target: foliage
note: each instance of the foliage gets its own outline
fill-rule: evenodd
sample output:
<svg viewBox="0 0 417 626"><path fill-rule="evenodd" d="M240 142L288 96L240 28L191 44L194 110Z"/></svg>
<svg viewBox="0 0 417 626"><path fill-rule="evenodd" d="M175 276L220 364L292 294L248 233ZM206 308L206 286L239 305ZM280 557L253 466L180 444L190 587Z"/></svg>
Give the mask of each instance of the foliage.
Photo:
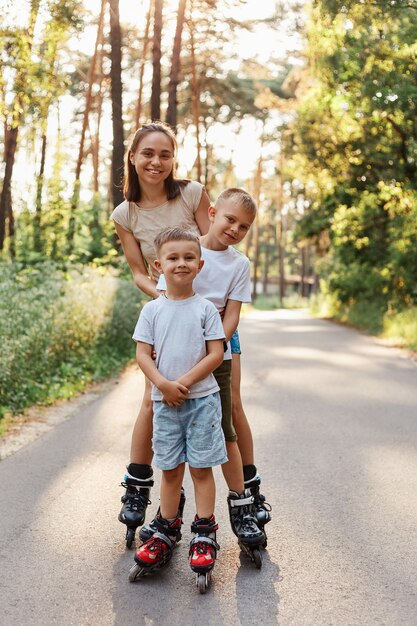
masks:
<svg viewBox="0 0 417 626"><path fill-rule="evenodd" d="M308 23L308 76L303 85L295 123L293 163L308 195L309 209L299 223L297 234L313 242L321 259L317 266L326 292L332 296L339 317L362 326L365 312L369 312L369 328L381 329L385 313L409 308L417 303L417 266L415 259L417 236L417 137L416 110L417 82L415 73L417 13L409 3L399 1L364 3L326 1L313 2Z"/></svg>
<svg viewBox="0 0 417 626"><path fill-rule="evenodd" d="M86 266L70 266L65 270L49 262L25 267L20 264L2 264L0 275L0 335L2 339L2 350L0 356L0 413L19 411L36 402L47 402L60 397L66 397L83 388L87 382L101 378L116 370L129 359L134 357L134 348L131 336L141 305L141 298L132 281L121 280L115 272Z"/></svg>
<svg viewBox="0 0 417 626"><path fill-rule="evenodd" d="M387 315L384 321L383 337L395 342L398 345L407 347L417 352L417 307L414 307L393 315Z"/></svg>

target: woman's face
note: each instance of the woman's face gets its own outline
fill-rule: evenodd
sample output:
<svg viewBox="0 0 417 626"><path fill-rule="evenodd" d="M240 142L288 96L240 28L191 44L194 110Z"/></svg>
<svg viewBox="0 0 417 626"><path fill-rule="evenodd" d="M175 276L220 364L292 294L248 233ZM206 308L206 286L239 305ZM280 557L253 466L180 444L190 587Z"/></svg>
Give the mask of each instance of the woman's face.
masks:
<svg viewBox="0 0 417 626"><path fill-rule="evenodd" d="M146 133L140 141L136 149L135 153L130 155L130 161L134 166L138 176L140 184L152 184L156 185L164 182L171 172L173 167L174 155L174 147L169 137L163 133L155 131Z"/></svg>

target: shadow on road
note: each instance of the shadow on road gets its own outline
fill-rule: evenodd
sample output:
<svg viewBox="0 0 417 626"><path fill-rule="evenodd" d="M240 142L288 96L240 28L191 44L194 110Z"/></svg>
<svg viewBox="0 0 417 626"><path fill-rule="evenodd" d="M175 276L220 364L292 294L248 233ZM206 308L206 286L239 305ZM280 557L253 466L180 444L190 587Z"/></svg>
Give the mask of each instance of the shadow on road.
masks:
<svg viewBox="0 0 417 626"><path fill-rule="evenodd" d="M279 606L280 600L279 595L276 590L277 585L282 579L279 566L274 563L268 550L262 552L263 561L262 570L256 570L255 566L245 554L241 553L240 558L241 565L238 570L236 578L236 587L237 611L239 619L238 623L242 626L252 626L255 624L262 624L266 626L273 626L279 624Z"/></svg>

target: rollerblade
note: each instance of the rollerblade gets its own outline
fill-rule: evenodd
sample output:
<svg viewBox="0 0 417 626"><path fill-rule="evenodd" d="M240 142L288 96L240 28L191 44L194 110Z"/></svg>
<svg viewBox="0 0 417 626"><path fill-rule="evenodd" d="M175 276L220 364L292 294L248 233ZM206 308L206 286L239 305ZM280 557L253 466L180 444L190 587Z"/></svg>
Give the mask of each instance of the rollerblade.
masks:
<svg viewBox="0 0 417 626"><path fill-rule="evenodd" d="M264 532L258 526L254 510L254 498L251 494L250 490L246 489L241 495L231 490L227 499L232 530L237 537L239 545L242 550L255 564L257 569L262 568L262 559L260 547L264 545L266 538Z"/></svg>
<svg viewBox="0 0 417 626"><path fill-rule="evenodd" d="M263 547L267 547L267 538L264 526L271 520L270 512L272 508L265 500L265 496L260 493L260 489L261 479L254 465L246 465L243 467L245 483L244 481L245 489L249 489L254 498L254 507L255 515L259 527L265 534L265 540Z"/></svg>
<svg viewBox="0 0 417 626"><path fill-rule="evenodd" d="M160 515L160 510L159 506L157 511L156 516L152 521L141 528L139 535L142 542L146 542L157 530L155 523ZM183 487L181 487L181 491L179 505L178 509L177 516L181 521L182 525L183 512L186 499L185 494ZM181 540L182 536L180 531L176 542Z"/></svg>
<svg viewBox="0 0 417 626"><path fill-rule="evenodd" d="M196 584L200 593L205 593L210 585L211 579L211 573L213 569L219 547L216 541L216 530L219 528L215 521L214 514L208 519L195 517L194 521L191 526L191 530L194 536L190 543L189 556L189 560L191 568L196 574Z"/></svg>
<svg viewBox="0 0 417 626"><path fill-rule="evenodd" d="M145 520L146 509L150 502L149 497L150 489L154 483L152 475L145 479L138 478L130 474L127 467L127 471L121 484L126 490L121 499L123 505L118 516L119 521L126 525L126 544L127 548L131 548L137 527L142 525Z"/></svg>
<svg viewBox="0 0 417 626"><path fill-rule="evenodd" d="M140 546L137 550L134 558L135 562L129 573L129 581L133 582L144 576L160 569L169 562L172 556L175 545L176 545L181 525L181 521L178 517L172 522L160 517L153 520L157 529L153 536Z"/></svg>

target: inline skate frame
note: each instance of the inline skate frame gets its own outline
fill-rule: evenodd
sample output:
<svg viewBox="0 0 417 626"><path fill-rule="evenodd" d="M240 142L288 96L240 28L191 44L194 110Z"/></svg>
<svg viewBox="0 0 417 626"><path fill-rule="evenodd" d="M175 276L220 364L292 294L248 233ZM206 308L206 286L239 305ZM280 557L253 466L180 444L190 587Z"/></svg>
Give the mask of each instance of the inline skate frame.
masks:
<svg viewBox="0 0 417 626"><path fill-rule="evenodd" d="M125 492L121 499L123 505L118 516L118 520L122 523L126 525L126 547L130 549L135 537L136 529L144 524L147 506L151 503L149 499L150 489L154 483L152 475L145 479L138 478L130 474L128 469L120 486L125 487Z"/></svg>
<svg viewBox="0 0 417 626"><path fill-rule="evenodd" d="M217 552L220 548L216 540L216 533L218 526L213 515L208 519L195 517L194 521L191 525L191 530L194 536L190 543L189 556L189 560L192 571L196 573L196 585L200 593L205 594L210 585L212 573L217 555Z"/></svg>
<svg viewBox="0 0 417 626"><path fill-rule="evenodd" d="M169 562L172 557L173 551L176 545L181 526L181 521L178 517L172 522L160 517L155 519L154 523L157 530L150 538L137 549L134 559L135 563L131 568L129 574L129 581L133 582L147 575L159 570Z"/></svg>
<svg viewBox="0 0 417 626"><path fill-rule="evenodd" d="M260 493L261 478L257 472L255 465L246 465L243 467L245 483L244 481L245 489L249 489L254 499L254 503L253 503L255 515L259 528L265 533L265 541L262 547L266 548L267 544L267 537L265 529L266 524L271 521L271 517L270 512L272 509L271 505L265 501L265 496Z"/></svg>
<svg viewBox="0 0 417 626"><path fill-rule="evenodd" d="M157 530L155 522L160 516L160 506L157 511L156 516L152 521L141 528L139 535L142 542L146 542ZM181 487L181 491L177 516L181 521L181 525L182 523L183 513L186 500L185 493L183 487ZM181 532L180 531L177 540L178 543L182 537Z"/></svg>
<svg viewBox="0 0 417 626"><path fill-rule="evenodd" d="M265 543L266 539L265 534L259 527L255 516L254 505L254 497L248 489L240 495L234 491L230 491L227 499L232 530L237 537L239 546L244 553L254 562L257 569L262 568L262 557L260 549Z"/></svg>

